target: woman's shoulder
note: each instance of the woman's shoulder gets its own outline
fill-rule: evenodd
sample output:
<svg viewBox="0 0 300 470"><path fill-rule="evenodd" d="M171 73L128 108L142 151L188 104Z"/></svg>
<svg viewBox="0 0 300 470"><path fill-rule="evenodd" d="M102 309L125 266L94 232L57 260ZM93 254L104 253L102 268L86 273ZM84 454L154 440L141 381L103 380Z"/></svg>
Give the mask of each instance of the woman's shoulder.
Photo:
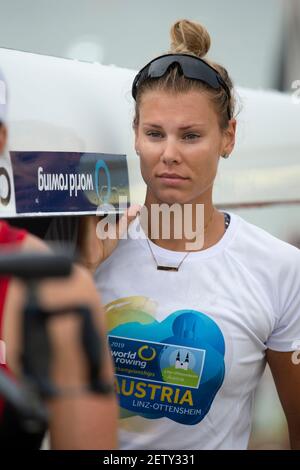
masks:
<svg viewBox="0 0 300 470"><path fill-rule="evenodd" d="M288 264L298 265L299 270L300 272L300 249L273 235L266 230L250 222L238 215L232 214L238 221L238 228L234 237L236 249L241 250L249 259L259 257L260 260L266 262L271 261L285 265Z"/></svg>

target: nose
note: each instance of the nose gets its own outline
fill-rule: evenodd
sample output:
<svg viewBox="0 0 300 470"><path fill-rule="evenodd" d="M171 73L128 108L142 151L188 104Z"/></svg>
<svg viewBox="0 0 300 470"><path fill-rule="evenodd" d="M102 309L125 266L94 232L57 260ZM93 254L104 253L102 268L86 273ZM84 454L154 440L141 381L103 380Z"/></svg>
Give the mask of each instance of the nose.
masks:
<svg viewBox="0 0 300 470"><path fill-rule="evenodd" d="M162 151L161 157L161 161L167 165L177 164L181 162L181 155L179 149L175 140L171 138L167 139L166 138L165 144Z"/></svg>

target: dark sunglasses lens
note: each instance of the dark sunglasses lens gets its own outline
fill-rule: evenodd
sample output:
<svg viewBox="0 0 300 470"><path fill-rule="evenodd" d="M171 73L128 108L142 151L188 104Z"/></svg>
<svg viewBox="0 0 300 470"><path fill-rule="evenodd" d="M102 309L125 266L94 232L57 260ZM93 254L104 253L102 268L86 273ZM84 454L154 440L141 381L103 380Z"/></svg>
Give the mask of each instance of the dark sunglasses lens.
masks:
<svg viewBox="0 0 300 470"><path fill-rule="evenodd" d="M165 74L168 69L172 64L177 63L180 65L183 75L187 78L193 79L200 80L206 83L212 87L216 89L220 88L220 84L217 78L216 72L212 69L206 64L200 60L196 59L192 57L182 56L177 56L176 58L173 56L165 56L167 57L162 57L152 62L149 67L147 75L150 78L156 78L161 77Z"/></svg>
<svg viewBox="0 0 300 470"><path fill-rule="evenodd" d="M165 74L168 69L169 66L175 62L174 57L170 56L165 56L167 57L162 57L152 62L149 67L147 75L150 78L157 78L161 77Z"/></svg>
<svg viewBox="0 0 300 470"><path fill-rule="evenodd" d="M199 60L192 59L191 61L189 57L182 57L180 62L183 73L186 78L200 80L206 83L212 87L217 89L220 88L220 84L217 79L216 72L203 62Z"/></svg>

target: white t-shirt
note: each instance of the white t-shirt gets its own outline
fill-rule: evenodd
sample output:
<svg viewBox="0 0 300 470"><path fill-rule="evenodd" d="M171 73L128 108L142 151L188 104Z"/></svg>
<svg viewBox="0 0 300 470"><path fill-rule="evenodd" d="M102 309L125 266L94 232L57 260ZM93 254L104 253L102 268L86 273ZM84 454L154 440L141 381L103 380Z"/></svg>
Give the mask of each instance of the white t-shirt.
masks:
<svg viewBox="0 0 300 470"><path fill-rule="evenodd" d="M272 236L265 231L247 222L237 215L230 213L231 219L230 225L220 241L206 250L190 253L177 272L157 270L146 240L128 238L120 241L115 251L97 270L95 278L106 309L109 340L116 367L116 385L121 405L120 434L121 449L246 449L251 428L251 415L254 393L265 366L265 350L290 351L295 349L294 342L300 339L300 250ZM185 254L164 249L150 242L157 261L163 264L178 264ZM129 229L129 235L139 228L139 220L135 219Z"/></svg>

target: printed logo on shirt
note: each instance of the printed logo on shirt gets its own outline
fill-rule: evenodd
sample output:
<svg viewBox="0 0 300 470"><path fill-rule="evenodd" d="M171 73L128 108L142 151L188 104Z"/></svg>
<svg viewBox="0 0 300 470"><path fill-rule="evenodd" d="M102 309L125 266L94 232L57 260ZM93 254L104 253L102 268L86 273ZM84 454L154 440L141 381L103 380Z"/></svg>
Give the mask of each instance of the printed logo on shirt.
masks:
<svg viewBox="0 0 300 470"><path fill-rule="evenodd" d="M206 416L224 379L225 367L224 363L225 345L222 332L213 320L201 312L193 310L181 310L171 313L161 324L145 311L136 310L136 298L132 298L134 303L120 301L119 306L122 311L118 317L118 305L117 300L107 306L108 321L116 326L110 331L109 342L116 369L116 376L115 383L124 417L139 415L149 419L165 417L183 424L197 424ZM118 319L123 323L117 326ZM124 304L128 307L127 313Z"/></svg>
<svg viewBox="0 0 300 470"><path fill-rule="evenodd" d="M148 342L140 340L134 340L122 337L114 336L109 336L109 342L115 364L116 375L121 377L138 378L142 378L147 381L151 380L157 383L168 384L174 384L186 387L198 388L203 367L205 355L205 351L194 348L183 348L177 345L170 345L166 343Z"/></svg>

